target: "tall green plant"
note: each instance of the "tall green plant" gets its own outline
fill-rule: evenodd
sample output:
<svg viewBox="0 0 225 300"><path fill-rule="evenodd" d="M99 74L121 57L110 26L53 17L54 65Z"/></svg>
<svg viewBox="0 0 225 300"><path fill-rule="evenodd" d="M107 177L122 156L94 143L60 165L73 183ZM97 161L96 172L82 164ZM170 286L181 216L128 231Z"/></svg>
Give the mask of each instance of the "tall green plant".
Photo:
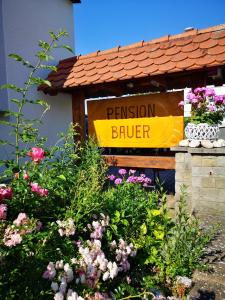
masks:
<svg viewBox="0 0 225 300"><path fill-rule="evenodd" d="M11 154L13 159L9 161L0 161L0 163L7 166L11 171L19 168L21 158L23 157L26 152L26 145L37 142L38 136L38 130L37 128L40 122L40 119L33 120L25 117L24 112L24 106L31 104L39 105L43 107L43 115L49 108L48 103L42 99L30 99L29 93L33 87L43 84L51 86L51 83L47 80L45 80L38 76L38 71L43 70L57 71L56 67L49 64L49 63L53 58L51 55L52 50L56 48L64 48L72 52L73 52L69 46L60 43L61 38L68 35L66 31L62 30L57 33L50 32L50 41L48 42L41 40L39 42L40 49L36 54L36 62L33 64L17 54L9 54L10 58L21 63L24 67L28 69L28 75L23 87L19 87L13 84L6 84L0 87L3 89L8 89L15 92L16 96L10 99L11 103L16 107L15 111L11 110L5 111L5 117L10 117L9 121L5 120L0 120L0 124L11 128L10 135L14 136L14 143L7 140L0 140L0 145L2 146L6 145L12 148ZM39 142L45 140L41 138Z"/></svg>

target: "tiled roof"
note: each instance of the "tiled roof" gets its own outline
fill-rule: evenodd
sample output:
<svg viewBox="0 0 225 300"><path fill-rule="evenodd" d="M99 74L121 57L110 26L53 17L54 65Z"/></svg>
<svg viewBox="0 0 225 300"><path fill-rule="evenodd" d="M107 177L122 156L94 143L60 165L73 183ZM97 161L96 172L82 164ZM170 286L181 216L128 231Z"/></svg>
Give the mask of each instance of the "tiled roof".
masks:
<svg viewBox="0 0 225 300"><path fill-rule="evenodd" d="M52 83L52 89L64 89L90 85L121 80L151 76L167 73L179 72L187 70L201 69L205 67L219 66L225 64L225 24L201 30L193 29L177 35L163 37L147 42L143 41L139 43L124 47L118 47L104 51L99 51L87 55L74 57L60 61L57 72L52 72L48 78ZM42 85L39 89L46 89Z"/></svg>

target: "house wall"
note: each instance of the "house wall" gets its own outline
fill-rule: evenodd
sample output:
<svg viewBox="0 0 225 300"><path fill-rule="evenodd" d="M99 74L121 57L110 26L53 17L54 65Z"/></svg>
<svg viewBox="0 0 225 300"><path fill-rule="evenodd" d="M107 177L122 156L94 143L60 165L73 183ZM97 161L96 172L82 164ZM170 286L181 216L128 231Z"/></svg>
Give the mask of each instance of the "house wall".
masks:
<svg viewBox="0 0 225 300"><path fill-rule="evenodd" d="M73 5L70 0L21 0L17 1L13 0L0 0L2 3L2 16L0 30L4 29L4 45L5 51L0 53L1 56L5 58L6 76L7 83L10 83L22 86L26 80L28 74L27 69L19 63L12 60L7 57L8 54L13 53L20 55L31 62L35 64L35 54L39 49L38 44L38 40L44 40L49 41L49 31L57 32L60 29L65 29L69 34L69 38L65 38L62 43L67 44L73 47L74 43ZM41 134L49 138L49 144L54 144L58 138L56 133L65 131L72 120L72 100L70 95L66 94L60 94L54 97L45 95L34 88L28 96L33 99L45 99L51 107L50 111L43 118L44 125L40 129ZM39 118L42 112L41 107L35 105L25 108L25 116L31 118ZM55 60L50 63L55 64L60 60L71 55L66 49L56 49L53 54ZM0 128L0 138L9 135L5 127ZM38 76L45 78L50 71L41 71ZM8 91L9 99L16 96L14 92ZM13 104L9 102L9 109L13 109ZM0 152L0 158L4 154ZM6 150L6 155L9 155Z"/></svg>
<svg viewBox="0 0 225 300"><path fill-rule="evenodd" d="M3 13L2 0L0 0L0 86L6 83L6 75L5 56L5 49L4 38L3 19L2 21ZM7 94L7 90L0 90L0 112L6 110L8 107Z"/></svg>

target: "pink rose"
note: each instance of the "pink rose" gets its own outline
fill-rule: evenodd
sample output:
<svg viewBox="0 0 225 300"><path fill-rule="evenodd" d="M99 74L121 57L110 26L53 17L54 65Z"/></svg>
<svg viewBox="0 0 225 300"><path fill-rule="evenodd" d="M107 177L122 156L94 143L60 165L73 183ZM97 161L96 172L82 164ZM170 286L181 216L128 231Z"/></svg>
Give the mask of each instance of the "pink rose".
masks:
<svg viewBox="0 0 225 300"><path fill-rule="evenodd" d="M43 197L43 196L47 196L48 194L48 190L40 187L38 184L39 183L33 183L29 184L31 185L31 191L34 192Z"/></svg>
<svg viewBox="0 0 225 300"><path fill-rule="evenodd" d="M19 235L21 234L15 233L14 233L10 235L6 237L5 236L4 242L5 246L10 247L16 246L16 245L21 243L22 239L23 238Z"/></svg>
<svg viewBox="0 0 225 300"><path fill-rule="evenodd" d="M14 224L17 226L19 226L23 225L27 223L28 219L27 215L24 213L18 213L20 214L16 217L18 218L14 220L13 223Z"/></svg>
<svg viewBox="0 0 225 300"><path fill-rule="evenodd" d="M7 205L5 204L1 204L0 207L0 220L5 220L7 217Z"/></svg>
<svg viewBox="0 0 225 300"><path fill-rule="evenodd" d="M29 178L29 177L28 173L24 172L23 175L23 179L28 180Z"/></svg>
<svg viewBox="0 0 225 300"><path fill-rule="evenodd" d="M31 159L35 162L33 163L37 163L35 164L41 163L39 162L45 158L45 151L41 148L36 147L32 147L31 151L26 154L31 157Z"/></svg>
<svg viewBox="0 0 225 300"><path fill-rule="evenodd" d="M48 190L43 188L40 188L38 192L39 195L42 196L47 196L48 194Z"/></svg>
<svg viewBox="0 0 225 300"><path fill-rule="evenodd" d="M11 199L13 194L12 192L12 188L11 187L1 186L0 187L0 200L9 199Z"/></svg>

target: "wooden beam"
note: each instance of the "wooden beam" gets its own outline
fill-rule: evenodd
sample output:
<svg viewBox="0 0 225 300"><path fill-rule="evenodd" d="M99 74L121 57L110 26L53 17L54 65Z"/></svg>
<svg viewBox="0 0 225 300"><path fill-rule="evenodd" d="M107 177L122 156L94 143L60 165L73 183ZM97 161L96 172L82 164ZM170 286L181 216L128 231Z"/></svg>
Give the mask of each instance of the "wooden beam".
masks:
<svg viewBox="0 0 225 300"><path fill-rule="evenodd" d="M80 139L84 139L85 137L85 109L84 105L85 103L85 95L83 91L79 90L78 91L74 91L72 97L72 106L73 118L73 122L74 124L78 124L78 126L77 130L80 136Z"/></svg>
<svg viewBox="0 0 225 300"><path fill-rule="evenodd" d="M175 169L175 157L163 156L141 156L121 155L103 155L104 158L106 162L109 166L125 167L140 168L147 168L166 169Z"/></svg>

